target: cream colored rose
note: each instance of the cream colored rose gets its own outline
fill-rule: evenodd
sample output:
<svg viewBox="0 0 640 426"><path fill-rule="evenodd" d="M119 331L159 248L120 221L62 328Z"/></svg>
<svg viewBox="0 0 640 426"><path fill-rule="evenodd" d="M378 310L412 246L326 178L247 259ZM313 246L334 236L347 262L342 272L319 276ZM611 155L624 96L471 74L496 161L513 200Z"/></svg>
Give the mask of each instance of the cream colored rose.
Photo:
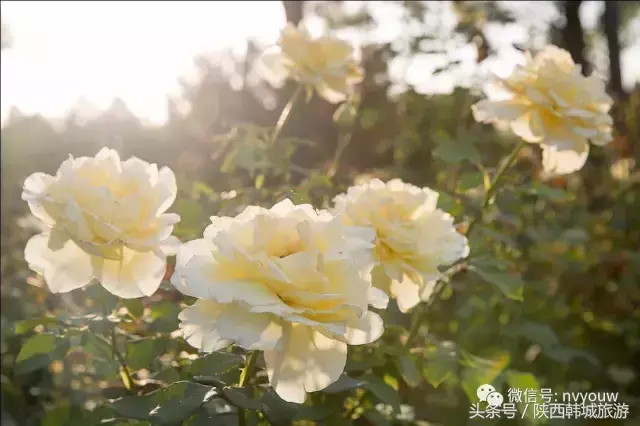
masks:
<svg viewBox="0 0 640 426"><path fill-rule="evenodd" d="M263 350L269 379L276 392L286 401L302 403L307 393L322 390L337 380L344 370L348 344L358 345L373 342L383 334L382 318L369 310L369 305L384 308L388 300L386 294L372 287L369 278L373 230L346 226L327 212L317 212L309 205L295 206L287 199L268 209L250 206L235 218L214 217L204 233L204 238L186 243L179 250L172 282L182 293L201 299L180 313L181 328L188 343L206 352L216 351L234 342L245 349Z"/></svg>
<svg viewBox="0 0 640 426"><path fill-rule="evenodd" d="M396 179L385 183L378 179L373 179L366 183L350 187L345 194L338 195L335 199L334 213L341 216L346 224L373 228L377 235L375 242L375 257L376 265L372 272L373 284L396 298L400 311L406 312L423 300L427 300L431 294L435 283L441 276L438 266L447 265L467 256L469 252L468 240L456 231L451 216L437 208L438 193L426 188L419 188Z"/></svg>
<svg viewBox="0 0 640 426"><path fill-rule="evenodd" d="M352 90L352 86L361 82L363 78L362 71L354 59L353 48L349 43L338 39L326 36L314 40L301 26L297 28L289 23L282 32L278 43L279 51L266 53L263 58L265 76L275 84L279 84L288 77L315 88L321 96L330 102L335 103L345 100Z"/></svg>
<svg viewBox="0 0 640 426"><path fill-rule="evenodd" d="M509 78L497 80L497 87L506 92L505 99L483 100L472 106L473 115L478 122L509 123L513 132L527 142L541 144L543 152L543 164L545 171L554 174L566 174L580 169L585 163L589 150L589 140L596 145L605 145L612 140L612 119L608 113L613 101L606 93L603 81L595 75L587 77L582 75L580 66L574 63L569 53L554 46L548 46L533 58L527 53L525 66L519 66Z"/></svg>
<svg viewBox="0 0 640 426"><path fill-rule="evenodd" d="M95 278L111 293L124 298L134 298L152 295L157 289L165 273L166 258L175 242L171 236L173 225L179 221L179 215L165 213L175 199L177 190L175 176L169 168L158 170L157 166L133 157L123 162L116 151L104 148L94 157L70 158L62 163L55 176L36 172L26 179L21 198L28 202L31 212L50 229L31 238L25 249L25 258L31 269L43 275L50 290L55 293L62 293L86 286Z"/></svg>

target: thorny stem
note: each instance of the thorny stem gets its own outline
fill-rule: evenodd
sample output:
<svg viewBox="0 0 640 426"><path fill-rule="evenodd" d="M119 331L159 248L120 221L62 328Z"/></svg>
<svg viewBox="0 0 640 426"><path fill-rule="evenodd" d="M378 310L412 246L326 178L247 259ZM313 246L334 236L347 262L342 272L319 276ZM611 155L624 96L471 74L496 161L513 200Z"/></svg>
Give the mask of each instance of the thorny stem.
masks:
<svg viewBox="0 0 640 426"><path fill-rule="evenodd" d="M253 373L254 368L259 356L259 351L255 350L250 353L246 361L245 366L242 372L240 377L238 386L243 387L247 384ZM240 426L246 426L246 414L244 408L239 408L239 422Z"/></svg>
<svg viewBox="0 0 640 426"><path fill-rule="evenodd" d="M272 145L275 143L287 121L293 106L302 91L304 87L301 83L296 89L292 95L290 99L282 111L270 140L270 144Z"/></svg>

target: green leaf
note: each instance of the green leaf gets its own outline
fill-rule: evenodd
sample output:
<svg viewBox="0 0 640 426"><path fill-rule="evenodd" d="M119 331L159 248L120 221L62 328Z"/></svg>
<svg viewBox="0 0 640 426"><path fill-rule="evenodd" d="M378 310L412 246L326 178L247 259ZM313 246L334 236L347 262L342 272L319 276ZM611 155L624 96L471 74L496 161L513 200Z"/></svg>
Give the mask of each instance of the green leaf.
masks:
<svg viewBox="0 0 640 426"><path fill-rule="evenodd" d="M33 330L36 326L41 325L56 324L58 320L54 317L50 317L46 316L41 318L18 321L15 325L14 330L16 335L21 335L29 332Z"/></svg>
<svg viewBox="0 0 640 426"><path fill-rule="evenodd" d="M545 324L533 322L523 322L525 323L515 324L507 330L510 335L511 333L522 337L530 341L539 344L544 349L552 348L559 344L559 340L557 335L551 326Z"/></svg>
<svg viewBox="0 0 640 426"><path fill-rule="evenodd" d="M439 387L444 382L454 373L457 365L455 347L448 342L442 342L441 344L428 347L425 356L425 363L424 374L427 381L435 388Z"/></svg>
<svg viewBox="0 0 640 426"><path fill-rule="evenodd" d="M406 384L411 387L416 387L422 382L422 378L418 369L417 369L415 360L412 355L401 355L397 360L398 366L401 374Z"/></svg>
<svg viewBox="0 0 640 426"><path fill-rule="evenodd" d="M383 414L377 411L370 410L364 413L364 417L372 424L376 426L390 426L392 425L391 421L386 418Z"/></svg>
<svg viewBox="0 0 640 426"><path fill-rule="evenodd" d="M219 352L214 352L194 361L190 368L190 372L195 375L216 375L224 373L241 364L245 361L242 356L229 353Z"/></svg>
<svg viewBox="0 0 640 426"><path fill-rule="evenodd" d="M150 417L162 424L170 424L179 422L185 420L198 408L217 394L216 389L212 387L192 382L184 381L174 383L162 391L159 396L158 404L150 413Z"/></svg>
<svg viewBox="0 0 640 426"><path fill-rule="evenodd" d="M144 306L142 302L138 299L124 299L123 303L129 313L133 318L138 319L142 317L144 312Z"/></svg>
<svg viewBox="0 0 640 426"><path fill-rule="evenodd" d="M313 406L302 406L299 411L293 420L308 420L318 422L328 418L334 413L335 413L336 407L325 405L315 405Z"/></svg>
<svg viewBox="0 0 640 426"><path fill-rule="evenodd" d="M482 358L471 355L466 355L465 363L467 366L462 373L462 386L470 401L474 401L477 397L477 388L484 384L491 384L502 371L506 368L509 363L510 357L508 353L504 352L499 352L488 358Z"/></svg>
<svg viewBox="0 0 640 426"><path fill-rule="evenodd" d="M522 185L520 188L523 192L529 195L534 195L539 197L544 198L555 200L569 200L573 198L572 194L563 190L547 186L538 182L534 182L534 183Z"/></svg>
<svg viewBox="0 0 640 426"><path fill-rule="evenodd" d="M221 398L212 398L197 409L192 418L184 425L193 426L237 426L239 423L238 411Z"/></svg>
<svg viewBox="0 0 640 426"><path fill-rule="evenodd" d="M253 410L258 410L262 408L260 402L252 398L251 392L248 388L230 387L223 388L223 393L226 398L236 406L241 408Z"/></svg>
<svg viewBox="0 0 640 426"><path fill-rule="evenodd" d="M51 334L42 333L34 335L27 340L22 347L15 361L19 363L39 354L48 353L55 349L57 337Z"/></svg>
<svg viewBox="0 0 640 426"><path fill-rule="evenodd" d="M130 342L127 346L127 363L130 368L134 370L147 369L152 366L159 353L159 342L154 339L144 339L138 341Z"/></svg>
<svg viewBox="0 0 640 426"><path fill-rule="evenodd" d="M146 420L150 418L150 412L158 405L158 401L162 390L160 389L145 395L137 396L127 396L113 401L107 405L118 414L125 417L141 420Z"/></svg>
<svg viewBox="0 0 640 426"><path fill-rule="evenodd" d="M323 392L332 394L333 393L338 393L358 388L364 386L365 383L350 377L344 374L336 381L323 390Z"/></svg>
<svg viewBox="0 0 640 426"><path fill-rule="evenodd" d="M548 357L556 361L560 362L564 364L568 364L577 358L581 358L593 365L596 366L600 365L599 360L591 354L583 350L571 348L561 347L555 347L545 350L543 353Z"/></svg>
<svg viewBox="0 0 640 426"><path fill-rule="evenodd" d="M298 404L287 402L281 399L272 389L268 389L261 400L261 402L264 406L263 413L270 423L276 425L289 425L298 413L301 408Z"/></svg>
<svg viewBox="0 0 640 426"><path fill-rule="evenodd" d="M452 139L442 133L437 135L436 140L438 147L433 152L434 155L447 163L452 164L460 163L465 160L468 160L474 163L480 163L481 159L480 154L469 138Z"/></svg>
<svg viewBox="0 0 640 426"><path fill-rule="evenodd" d="M28 339L21 349L16 359L15 370L16 374L23 374L46 367L51 361L63 358L66 354L69 348L69 340L57 337L51 334L46 334L37 334Z"/></svg>
<svg viewBox="0 0 640 426"><path fill-rule="evenodd" d="M369 390L382 402L389 405L398 413L400 409L401 400L397 391L380 378L372 374L370 374L360 379L365 383L365 388Z"/></svg>
<svg viewBox="0 0 640 426"><path fill-rule="evenodd" d="M69 406L63 405L65 406L59 406L51 410L46 412L39 426L55 426L66 425L70 423L70 419L71 411Z"/></svg>
<svg viewBox="0 0 640 426"><path fill-rule="evenodd" d="M541 399L540 386L536 377L530 373L524 373L511 370L507 372L507 381L511 389L518 389L524 392L527 389L532 389L536 391L537 399L537 403L540 404L542 400ZM525 413L526 416L530 421L535 422L539 420L535 414L535 411L531 409L527 409L527 402L521 402L517 404L521 413Z"/></svg>
<svg viewBox="0 0 640 426"><path fill-rule="evenodd" d="M524 283L519 276L505 272L497 271L491 271L491 272L475 267L471 269L485 281L493 285L508 298L519 301L524 301L523 292Z"/></svg>

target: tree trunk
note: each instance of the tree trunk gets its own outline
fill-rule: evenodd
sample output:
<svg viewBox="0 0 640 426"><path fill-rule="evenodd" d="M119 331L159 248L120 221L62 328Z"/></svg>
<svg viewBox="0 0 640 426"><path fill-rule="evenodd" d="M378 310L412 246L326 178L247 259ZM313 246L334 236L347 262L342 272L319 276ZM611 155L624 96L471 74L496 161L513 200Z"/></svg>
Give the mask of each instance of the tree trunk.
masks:
<svg viewBox="0 0 640 426"><path fill-rule="evenodd" d="M609 88L612 94L619 96L623 96L624 92L622 84L620 57L620 43L618 31L620 25L619 16L619 1L605 1L604 16L604 31L607 39L609 63Z"/></svg>
<svg viewBox="0 0 640 426"><path fill-rule="evenodd" d="M284 0L282 1L284 8L287 22L290 22L296 26L302 21L303 17L304 1L289 0L287 1Z"/></svg>
<svg viewBox="0 0 640 426"><path fill-rule="evenodd" d="M580 5L584 2L581 0L566 0L564 3L564 11L566 22L565 26L562 30L562 39L567 49L576 63L581 65L583 74L588 75L591 73L591 67L585 56L586 50L583 27L580 20L579 11Z"/></svg>

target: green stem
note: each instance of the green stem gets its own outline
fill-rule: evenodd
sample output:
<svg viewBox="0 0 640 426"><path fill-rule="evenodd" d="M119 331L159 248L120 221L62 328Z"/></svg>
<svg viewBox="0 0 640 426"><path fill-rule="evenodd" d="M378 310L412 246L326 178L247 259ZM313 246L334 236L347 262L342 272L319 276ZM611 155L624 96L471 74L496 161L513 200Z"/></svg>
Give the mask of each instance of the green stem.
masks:
<svg viewBox="0 0 640 426"><path fill-rule="evenodd" d="M470 235L471 231L478 222L482 221L487 207L491 202L499 186L500 181L506 171L515 161L519 153L526 143L523 139L522 139L509 155L498 170L487 191L480 211L476 217L472 219L464 235Z"/></svg>
<svg viewBox="0 0 640 426"><path fill-rule="evenodd" d="M252 375L259 356L260 351L254 350L249 355L245 363L245 367L242 372L239 381L238 386L243 387L247 385ZM239 426L246 426L246 414L244 408L239 408Z"/></svg>
<svg viewBox="0 0 640 426"><path fill-rule="evenodd" d="M239 382L239 386L242 387L247 383L252 375L260 352L255 350L250 353L247 359L244 370L241 374Z"/></svg>
<svg viewBox="0 0 640 426"><path fill-rule="evenodd" d="M292 95L288 102L282 111L270 140L270 145L274 144L278 138L283 128L287 121L293 106L302 91L304 87L301 83L296 89Z"/></svg>
<svg viewBox="0 0 640 426"><path fill-rule="evenodd" d="M132 378L125 360L121 353L118 351L116 337L116 327L111 328L111 340L113 357L120 363L120 375L124 385L129 392L135 392L135 384Z"/></svg>
<svg viewBox="0 0 640 426"><path fill-rule="evenodd" d="M419 304L415 309L413 317L412 325L409 332L407 339L405 343L405 347L411 348L413 341L418 335L420 328L422 320L422 304Z"/></svg>

